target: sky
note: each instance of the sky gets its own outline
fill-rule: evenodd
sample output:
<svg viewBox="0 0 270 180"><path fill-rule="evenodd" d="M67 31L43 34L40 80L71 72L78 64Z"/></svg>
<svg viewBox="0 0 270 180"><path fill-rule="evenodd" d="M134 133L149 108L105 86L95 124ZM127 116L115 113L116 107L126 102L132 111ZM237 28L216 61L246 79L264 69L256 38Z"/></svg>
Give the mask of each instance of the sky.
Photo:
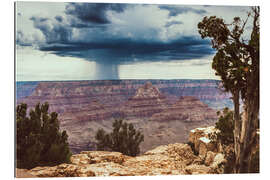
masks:
<svg viewBox="0 0 270 180"><path fill-rule="evenodd" d="M210 65L215 52L212 48L210 40L201 38L198 32L197 25L205 16L213 16L222 17L226 23L231 23L234 17L246 18L250 7L246 6L216 6L148 4L99 3L27 2L16 2L16 81L42 81L65 80L92 80L115 79L219 79ZM247 22L247 29L251 28L251 22ZM244 36L248 37L248 30Z"/></svg>

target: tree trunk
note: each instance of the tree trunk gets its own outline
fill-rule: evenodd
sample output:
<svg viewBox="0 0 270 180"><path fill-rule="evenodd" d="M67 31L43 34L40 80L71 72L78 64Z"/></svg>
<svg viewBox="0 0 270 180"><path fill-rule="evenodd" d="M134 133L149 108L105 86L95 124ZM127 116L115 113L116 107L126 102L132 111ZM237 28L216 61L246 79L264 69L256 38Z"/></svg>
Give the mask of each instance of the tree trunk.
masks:
<svg viewBox="0 0 270 180"><path fill-rule="evenodd" d="M245 102L246 108L245 107L246 119L246 127L244 132L242 132L243 136L243 146L244 150L243 154L243 158L240 167L241 165L240 171L242 172L249 173L252 167L251 160L252 162L252 156L255 152L256 151L256 147L258 144L259 139L258 137L257 130L259 127L259 70L258 66L254 66L254 69L252 69L252 72L248 78L248 82L247 93ZM254 59L258 61L259 60L254 58ZM257 65L260 63L256 63Z"/></svg>
<svg viewBox="0 0 270 180"><path fill-rule="evenodd" d="M246 95L244 103L244 114L242 118L242 123L240 140L237 144L236 159L236 173L247 173L251 172L252 166L252 156L256 151L259 139L258 136L257 131L259 127L259 55L253 57L253 62L254 66L252 68L250 73L247 77L247 82Z"/></svg>
<svg viewBox="0 0 270 180"><path fill-rule="evenodd" d="M235 119L235 129L234 133L235 143L235 155L236 159L234 172L237 173L246 173L250 172L252 156L256 150L256 146L257 142L257 133L256 133L258 128L257 123L258 125L258 108L257 110L255 103L256 95L250 98L247 98L249 101L245 103L243 116L242 117L240 121L240 117L239 115L239 119Z"/></svg>
<svg viewBox="0 0 270 180"><path fill-rule="evenodd" d="M241 140L240 140L242 148L240 154L241 152L240 159L240 173L249 173L252 167L251 160L252 162L252 155L255 153L258 142L257 132L258 126L258 109L257 109L254 101L251 101L251 103L248 103L248 106L245 111L246 115L243 120L243 125L245 125L245 128L242 128L242 132L243 138L241 135Z"/></svg>
<svg viewBox="0 0 270 180"><path fill-rule="evenodd" d="M233 92L234 110L234 122L235 120L234 127L234 142L235 160L235 164L234 171L235 173L239 173L240 169L240 155L241 151L240 140L240 121L239 104L239 90L235 90L235 92Z"/></svg>

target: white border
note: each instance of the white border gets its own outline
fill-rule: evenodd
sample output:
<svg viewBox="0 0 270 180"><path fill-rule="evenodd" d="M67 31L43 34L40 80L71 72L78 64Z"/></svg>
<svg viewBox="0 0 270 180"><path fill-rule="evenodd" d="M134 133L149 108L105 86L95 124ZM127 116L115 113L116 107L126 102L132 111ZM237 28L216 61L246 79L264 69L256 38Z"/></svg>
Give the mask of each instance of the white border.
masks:
<svg viewBox="0 0 270 180"><path fill-rule="evenodd" d="M263 178L267 178L269 159L269 130L270 126L269 124L270 120L269 115L270 103L269 92L270 94L269 83L270 73L269 75L270 61L268 53L269 42L269 23L268 19L270 11L269 1L239 0L183 0L179 1L167 0L154 0L150 1L142 0L82 0L77 1L61 0L46 0L52 2L104 2L131 3L172 4L207 5L261 5L261 77L261 81L260 85L261 91L261 104L260 108L261 128L261 174L231 175L221 175L177 176L171 176L139 177L141 179L161 179L165 178L174 179L214 179L243 178L248 179ZM14 0L2 0L0 5L1 9L1 17L0 15L1 29L0 43L1 49L0 64L1 70L1 94L0 100L1 117L0 115L1 127L0 133L1 141L1 151L0 155L1 159L1 179L13 179L14 177L13 171L14 165L14 13ZM100 180L105 179L138 179L138 177L108 177L104 178L99 177L97 178L68 178L70 179L95 179ZM42 180L48 179L50 178L42 178ZM66 180L67 178L57 178Z"/></svg>

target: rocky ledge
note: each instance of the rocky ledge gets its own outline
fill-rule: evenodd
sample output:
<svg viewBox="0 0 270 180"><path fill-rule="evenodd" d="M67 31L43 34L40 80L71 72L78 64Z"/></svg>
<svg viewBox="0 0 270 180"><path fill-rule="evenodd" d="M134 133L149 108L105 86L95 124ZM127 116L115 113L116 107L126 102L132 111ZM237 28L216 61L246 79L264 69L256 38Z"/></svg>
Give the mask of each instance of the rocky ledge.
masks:
<svg viewBox="0 0 270 180"><path fill-rule="evenodd" d="M153 175L170 175L193 174L200 174L221 173L222 165L225 161L223 154L212 152L207 159L195 155L189 145L177 143L157 147L153 150L147 152L140 156L134 157L126 156L121 153L117 152L91 151L84 151L71 157L71 164L61 164L57 166L49 167L37 167L29 171L30 174L39 177L77 177L100 176L120 176Z"/></svg>
<svg viewBox="0 0 270 180"><path fill-rule="evenodd" d="M83 151L79 154L76 154L71 157L71 164L62 164L51 167L37 167L32 169L27 172L36 177L77 177L100 176L131 176L154 175L173 175L196 174L214 174L223 173L223 168L226 161L223 154L219 152L219 150L210 146L206 146L198 145L197 141L201 141L202 137L205 137L203 143L209 144L209 138L206 143L208 131L216 131L211 127L209 128L205 128L195 129L190 132L190 139L194 145L196 141L196 147L204 148L204 151L199 149L198 148L199 154L195 155L191 147L187 144L178 143L160 146L159 146L152 150L148 151L142 155L135 157L126 156L118 152L94 151Z"/></svg>

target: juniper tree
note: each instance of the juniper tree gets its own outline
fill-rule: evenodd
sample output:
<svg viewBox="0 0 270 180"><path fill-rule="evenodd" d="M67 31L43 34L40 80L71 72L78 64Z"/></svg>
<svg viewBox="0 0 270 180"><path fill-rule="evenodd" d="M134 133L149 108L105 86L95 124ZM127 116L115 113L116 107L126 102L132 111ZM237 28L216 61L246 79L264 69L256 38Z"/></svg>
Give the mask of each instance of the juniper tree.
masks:
<svg viewBox="0 0 270 180"><path fill-rule="evenodd" d="M213 59L212 68L216 71L216 75L220 76L224 90L232 94L234 105L234 142L235 156L236 158L234 171L237 173L242 173L249 172L252 167L251 156L255 150L255 146L257 143L256 132L259 127L259 38L260 34L259 29L260 29L259 20L259 7L253 7L252 10L248 14L246 19L244 20L238 17L234 17L232 24L226 24L223 19L215 16L205 17L203 19L198 25L199 32L202 38L212 38L212 47L217 50L216 54ZM252 17L252 30L249 39L244 39L243 35L246 29L246 25L250 17ZM246 116L240 121L239 102L240 98L242 98L244 105L244 109Z"/></svg>
<svg viewBox="0 0 270 180"><path fill-rule="evenodd" d="M126 155L133 156L135 156L140 153L140 149L139 147L140 143L144 141L144 136L138 131L134 128L133 124L129 123L123 122L123 120L115 120L113 123L113 131L110 133L106 133L103 129L99 129L97 132L95 137L97 141L97 150L115 151L120 152Z"/></svg>
<svg viewBox="0 0 270 180"><path fill-rule="evenodd" d="M16 140L17 167L22 168L32 168L38 165L51 165L65 162L69 162L69 159L71 155L68 144L68 136L66 131L60 131L59 127L58 114L54 112L49 114L48 111L49 107L48 103L42 104L38 103L34 109L30 110L29 116L27 116L27 104L23 104L17 105L16 112Z"/></svg>

